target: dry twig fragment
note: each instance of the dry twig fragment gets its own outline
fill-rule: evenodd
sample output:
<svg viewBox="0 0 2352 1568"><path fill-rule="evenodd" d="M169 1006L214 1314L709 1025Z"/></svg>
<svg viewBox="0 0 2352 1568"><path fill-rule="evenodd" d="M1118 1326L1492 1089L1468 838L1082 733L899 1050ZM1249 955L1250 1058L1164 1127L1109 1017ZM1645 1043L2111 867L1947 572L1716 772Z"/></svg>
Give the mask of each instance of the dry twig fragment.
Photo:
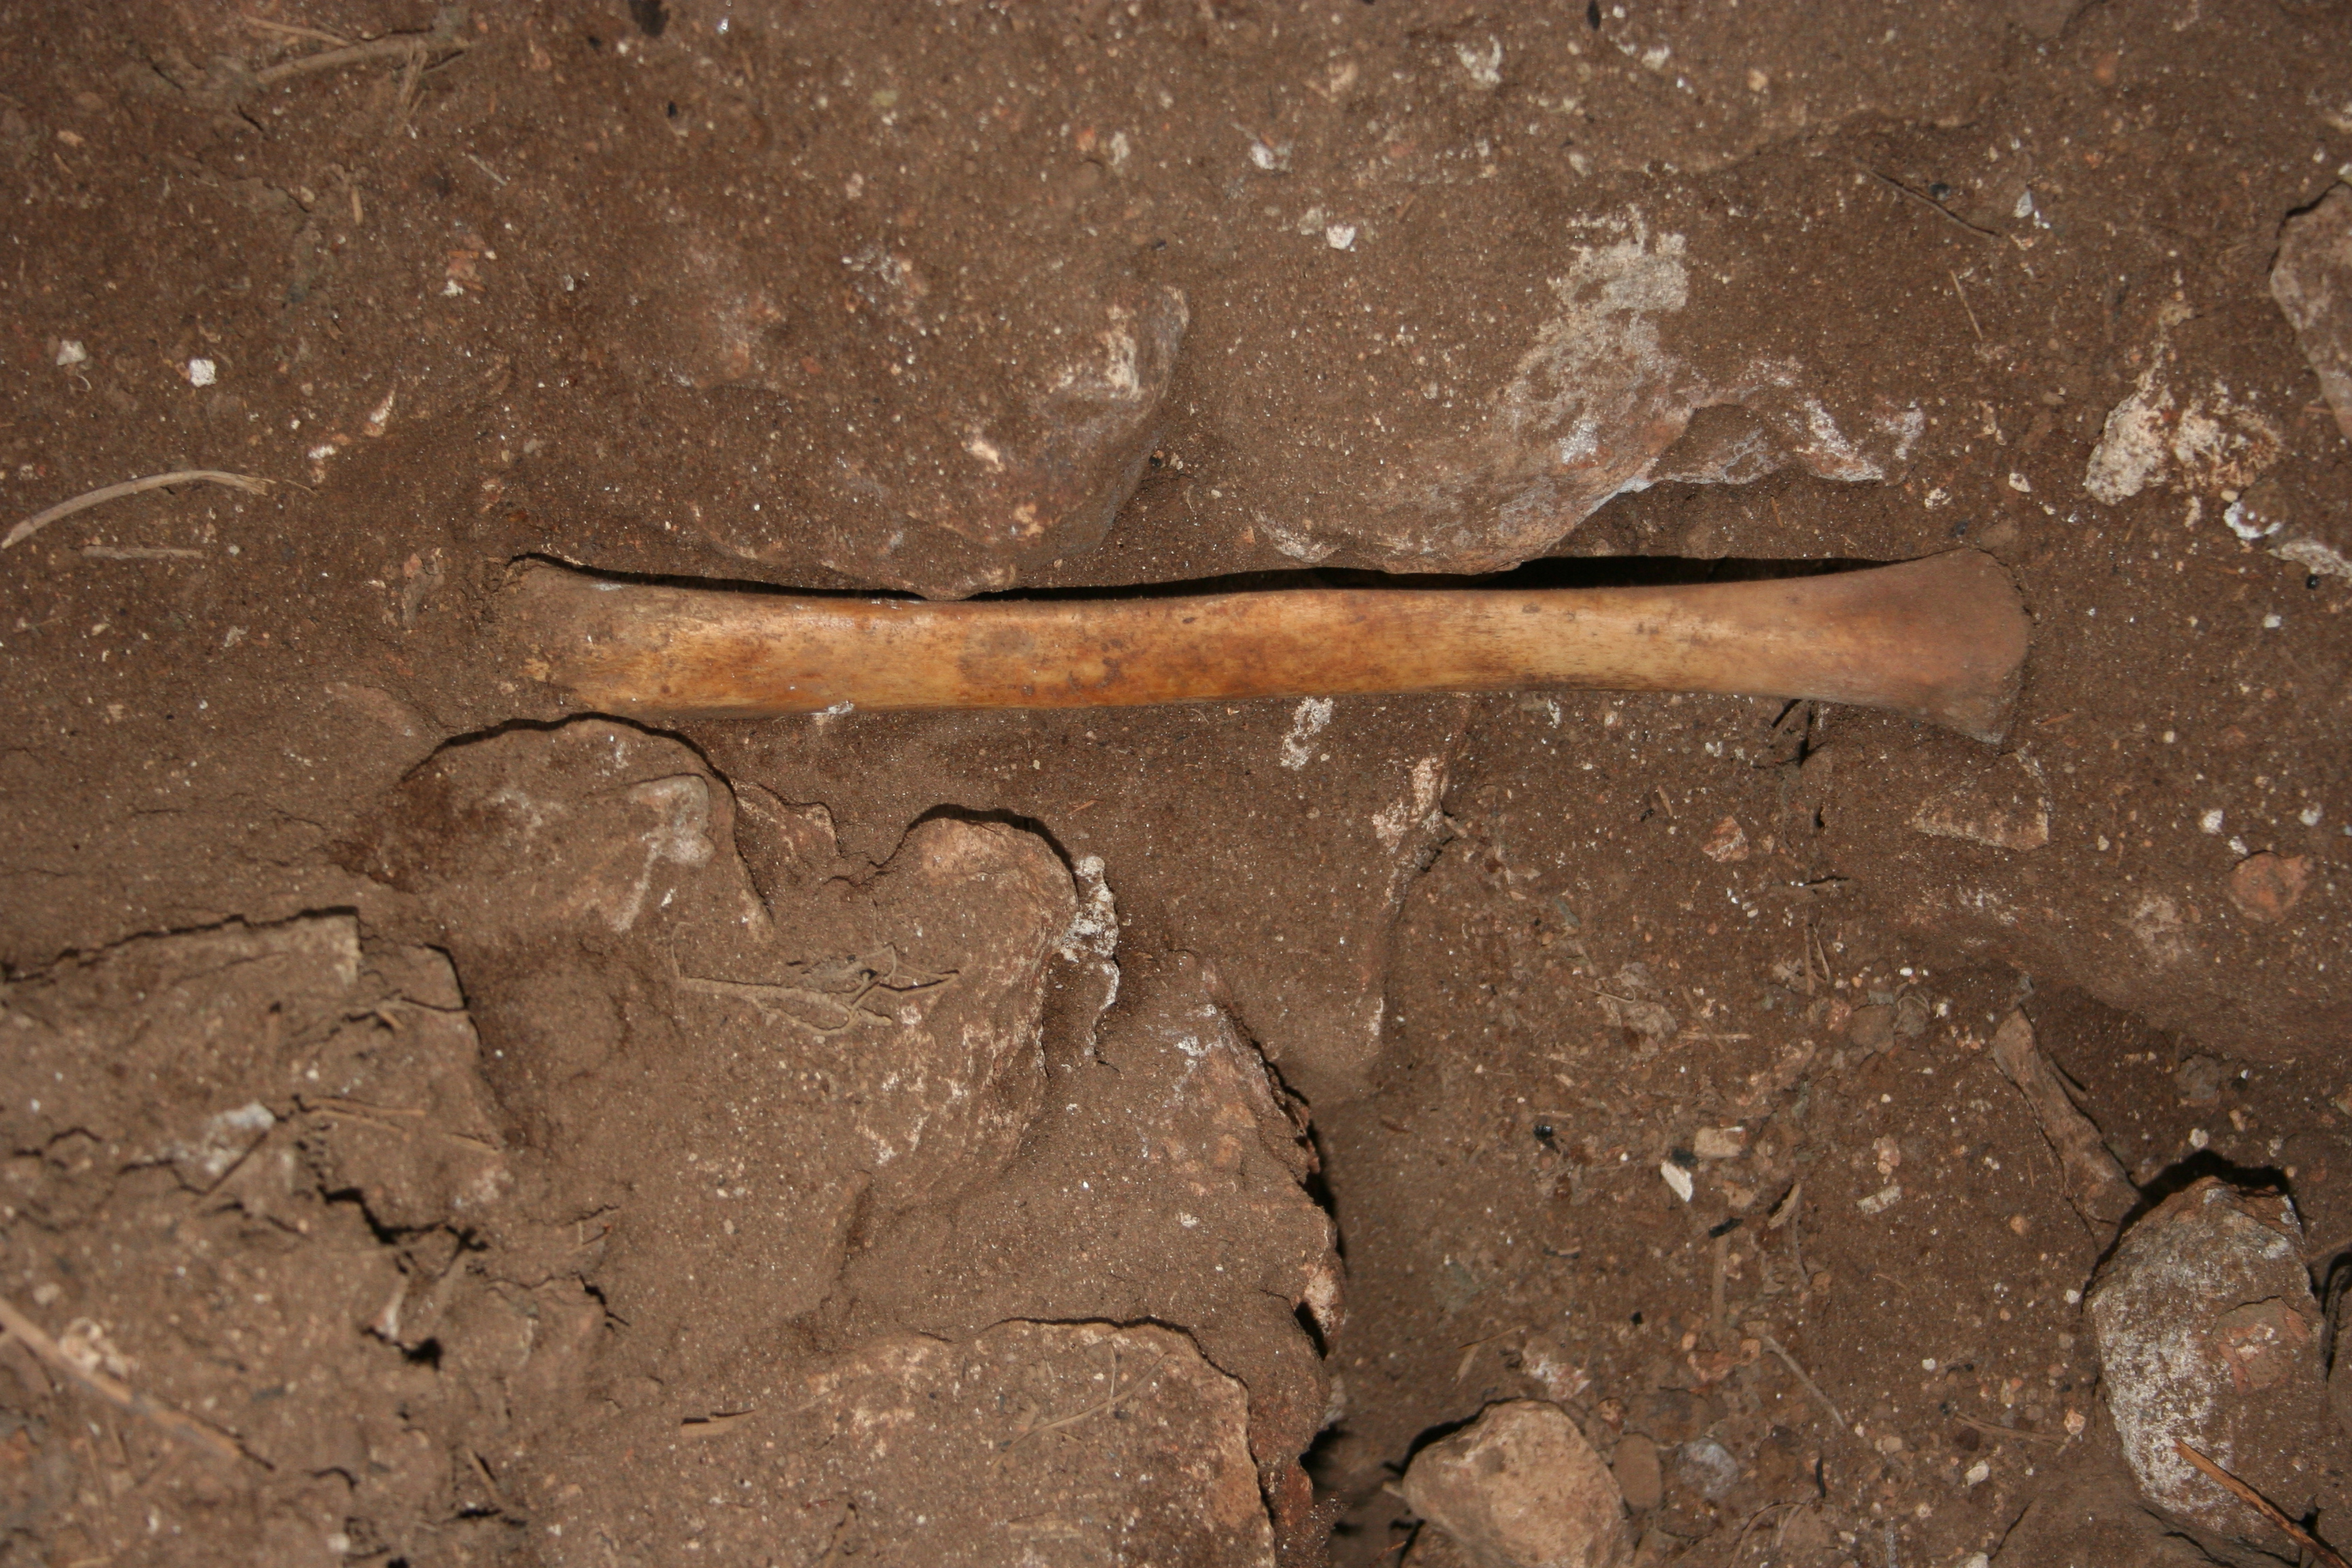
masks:
<svg viewBox="0 0 2352 1568"><path fill-rule="evenodd" d="M437 37L421 34L397 34L337 48L331 48L289 59L254 73L254 80L266 87L298 75L382 59L398 59L414 64L431 53L454 54L473 47L467 41L452 37Z"/></svg>
<svg viewBox="0 0 2352 1568"><path fill-rule="evenodd" d="M0 1299L0 1328L19 1341L40 1361L131 1414L142 1416L173 1436L224 1460L262 1462L228 1434L152 1399L103 1371L83 1365L65 1352L57 1342L5 1299Z"/></svg>
<svg viewBox="0 0 2352 1568"><path fill-rule="evenodd" d="M148 476L90 490L31 516L15 525L0 542L0 550L9 549L55 521L93 507L128 496L171 486L200 482L221 485L256 494L266 494L272 480L260 477L217 470L189 469Z"/></svg>
<svg viewBox="0 0 2352 1568"><path fill-rule="evenodd" d="M306 38L337 47L348 47L351 40L336 34L320 29L275 21L247 14L240 13L239 19L250 26L289 37Z"/></svg>
<svg viewBox="0 0 2352 1568"><path fill-rule="evenodd" d="M2182 1458L2254 1510L2313 1554L2319 1568L2352 1568L2345 1558L2307 1531L2252 1488L2226 1470L2184 1439L2176 1439L2175 1447Z"/></svg>

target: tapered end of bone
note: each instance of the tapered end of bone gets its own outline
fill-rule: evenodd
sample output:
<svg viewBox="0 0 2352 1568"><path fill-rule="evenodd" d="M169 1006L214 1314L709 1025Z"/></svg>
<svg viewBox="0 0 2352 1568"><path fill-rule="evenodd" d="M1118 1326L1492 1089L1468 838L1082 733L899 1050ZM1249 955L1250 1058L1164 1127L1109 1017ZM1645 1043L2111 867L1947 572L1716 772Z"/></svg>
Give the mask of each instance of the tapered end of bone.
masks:
<svg viewBox="0 0 2352 1568"><path fill-rule="evenodd" d="M1853 655L1854 674L1870 687L1865 703L1903 711L1991 743L2004 738L2013 719L2030 635L2030 622L2009 571L1990 554L1962 549L1902 564L1823 580L1852 590L1842 607L1864 629Z"/></svg>

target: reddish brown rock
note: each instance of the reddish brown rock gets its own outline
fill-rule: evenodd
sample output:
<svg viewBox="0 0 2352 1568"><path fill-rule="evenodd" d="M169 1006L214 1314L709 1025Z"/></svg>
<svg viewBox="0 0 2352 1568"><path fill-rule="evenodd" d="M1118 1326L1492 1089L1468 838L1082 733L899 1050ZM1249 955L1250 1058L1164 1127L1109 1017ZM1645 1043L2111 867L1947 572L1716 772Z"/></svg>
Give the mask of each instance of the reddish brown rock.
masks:
<svg viewBox="0 0 2352 1568"><path fill-rule="evenodd" d="M2229 893L2232 902L2248 920L2272 924L2284 919L2301 900L2308 881L2308 858L2264 852L2249 857L2233 868L2229 879Z"/></svg>
<svg viewBox="0 0 2352 1568"><path fill-rule="evenodd" d="M1912 819L1913 828L1934 837L1961 839L1996 848L2021 851L2041 848L2050 841L2051 808L2046 779L2039 763L2024 753L2011 753L1978 773L1952 783L1922 804Z"/></svg>
<svg viewBox="0 0 2352 1568"><path fill-rule="evenodd" d="M1749 841L1736 816L1727 816L1719 821L1700 848L1710 858L1723 864L1748 859L1750 851Z"/></svg>

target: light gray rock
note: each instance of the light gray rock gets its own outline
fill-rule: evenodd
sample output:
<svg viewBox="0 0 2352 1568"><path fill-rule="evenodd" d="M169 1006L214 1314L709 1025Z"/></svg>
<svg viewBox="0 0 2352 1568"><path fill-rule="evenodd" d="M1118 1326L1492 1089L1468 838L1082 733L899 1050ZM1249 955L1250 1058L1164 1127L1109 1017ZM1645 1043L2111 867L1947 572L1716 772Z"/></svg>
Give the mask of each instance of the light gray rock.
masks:
<svg viewBox="0 0 2352 1568"><path fill-rule="evenodd" d="M2302 1258L2303 1228L2289 1200L2206 1177L2168 1199L2133 1226L2099 1275L2087 1306L2102 1365L2104 1393L2130 1468L2147 1500L2187 1523L2231 1535L2255 1537L2266 1528L2253 1513L2178 1453L2183 1440L2295 1515L2308 1508L2312 1479L2294 1463L2302 1435L2323 1433L2322 1326Z"/></svg>
<svg viewBox="0 0 2352 1568"><path fill-rule="evenodd" d="M2296 330L2299 343L2345 436L2352 440L2352 186L2337 184L2311 209L2289 220L2282 228L2279 249L2270 278L2271 294Z"/></svg>
<svg viewBox="0 0 2352 1568"><path fill-rule="evenodd" d="M1286 454L1291 477L1267 472L1248 492L1270 503L1253 511L1259 531L1282 553L1309 564L1330 557L1393 571L1479 572L1505 568L1548 552L1614 496L1664 482L1741 484L1790 466L1833 481L1878 481L1899 470L1926 425L1917 406L1833 409L1822 395L1822 377L1789 360L1707 354L1704 364L1668 335L1692 304L1694 273L1706 272L1683 233L1655 231L1640 212L1592 218L1574 241L1540 258L1544 286L1518 291L1517 317L1488 330L1494 342L1512 344L1513 355L1390 389L1376 405L1357 412L1387 436L1380 463L1358 466L1366 493L1335 509L1303 487L1307 470Z"/></svg>

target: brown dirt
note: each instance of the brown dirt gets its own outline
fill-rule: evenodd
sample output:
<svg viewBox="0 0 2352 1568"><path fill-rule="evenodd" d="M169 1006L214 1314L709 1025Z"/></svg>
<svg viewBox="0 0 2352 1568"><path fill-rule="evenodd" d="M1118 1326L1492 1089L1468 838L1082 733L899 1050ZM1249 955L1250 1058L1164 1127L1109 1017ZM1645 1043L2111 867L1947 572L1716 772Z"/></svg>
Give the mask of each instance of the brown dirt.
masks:
<svg viewBox="0 0 2352 1568"><path fill-rule="evenodd" d="M2242 1561L2246 1542L2176 1534L2133 1500L2080 1299L2114 1236L2079 1216L1990 1038L2020 1005L2130 1177L2157 1194L2232 1170L2291 1193L2322 1285L2352 1243L2349 913L2352 453L2267 286L2281 225L2352 174L2347 0L1851 0L1826 5L1139 3L912 10L692 0L471 8L354 0L89 7L1 3L0 527L102 484L191 467L278 480L265 495L194 484L99 505L1 552L0 1295L56 1344L0 1343L0 1562L1387 1562L1412 1530L1391 1483L1417 1445L1505 1398L1556 1399L1634 1487L1645 1563ZM502 661L490 607L520 558L670 579L932 594L1500 571L1567 584L1753 574L1766 560L1900 560L1960 542L2012 569L2036 620L2024 697L2000 748L1861 710L1731 699L1557 693L636 727L575 713ZM2345 1436L2315 1426L2238 1456L2282 1504L2352 1540ZM2111 439L2138 407L2160 439L2126 473Z"/></svg>

